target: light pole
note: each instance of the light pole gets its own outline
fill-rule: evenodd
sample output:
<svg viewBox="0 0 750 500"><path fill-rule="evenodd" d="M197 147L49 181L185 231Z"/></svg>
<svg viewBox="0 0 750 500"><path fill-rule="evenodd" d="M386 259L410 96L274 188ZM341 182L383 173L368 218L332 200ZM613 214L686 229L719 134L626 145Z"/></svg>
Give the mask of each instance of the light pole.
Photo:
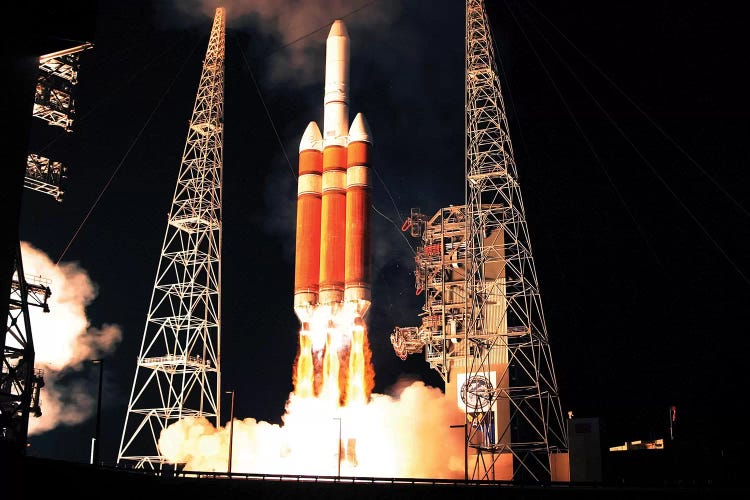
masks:
<svg viewBox="0 0 750 500"><path fill-rule="evenodd" d="M231 394L230 417L230 436L229 445L228 468L228 474L232 475L231 474L232 468L232 458L233 436L233 422L234 408L235 390L234 389L226 391L225 390L226 394Z"/></svg>
<svg viewBox="0 0 750 500"><path fill-rule="evenodd" d="M96 359L91 362L99 365L99 378L98 385L97 408L95 436L92 443L91 464L99 465L100 436L101 428L101 413L102 391L103 374L104 364L103 359Z"/></svg>
<svg viewBox="0 0 750 500"><path fill-rule="evenodd" d="M450 425L451 428L464 428L464 463L465 475L464 480L468 482L468 432L467 423L465 422L464 424Z"/></svg>
<svg viewBox="0 0 750 500"><path fill-rule="evenodd" d="M342 421L341 417L333 417L333 420L338 420L339 426L338 438L337 445L337 449L338 469L337 476L340 480L341 472L341 431Z"/></svg>

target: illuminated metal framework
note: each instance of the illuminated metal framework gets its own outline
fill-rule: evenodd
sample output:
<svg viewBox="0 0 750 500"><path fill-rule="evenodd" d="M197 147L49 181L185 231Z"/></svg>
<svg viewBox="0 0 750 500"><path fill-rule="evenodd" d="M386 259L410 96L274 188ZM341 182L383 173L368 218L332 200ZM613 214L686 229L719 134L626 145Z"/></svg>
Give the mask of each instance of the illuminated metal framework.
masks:
<svg viewBox="0 0 750 500"><path fill-rule="evenodd" d="M218 426L220 411L220 323L223 136L224 57L225 53L225 9L217 7L213 23L170 212L123 430L117 462L128 462L135 468L163 468L167 462L157 445L161 431L185 417L205 417Z"/></svg>
<svg viewBox="0 0 750 500"><path fill-rule="evenodd" d="M49 312L48 299L51 294L50 281L39 276L30 277L24 276L20 240L15 250L13 276L9 293L9 309L6 327L2 332L3 350L0 369L0 441L24 455L27 444L29 416L39 417L42 413L41 408L40 391L44 385L43 370L34 368L35 352L29 310L30 306L39 307L45 312ZM94 47L90 42L41 56L32 112L33 116L70 132L74 114L73 89L77 83L80 52ZM65 168L60 163L35 154L28 155L24 187L53 196L60 202L63 193L61 186Z"/></svg>
<svg viewBox="0 0 750 500"><path fill-rule="evenodd" d="M416 288L426 294L421 327L395 328L390 340L400 358L423 351L430 366L441 374L448 391L456 391L465 415L467 480L503 479L545 481L555 477L555 471L567 458L567 429L562 412L530 240L495 59L493 43L483 0L466 0L466 108L465 205L442 209L429 220L415 209L404 228L412 227L412 235L423 238L416 256Z"/></svg>
<svg viewBox="0 0 750 500"><path fill-rule="evenodd" d="M567 452L567 433L560 402L531 245L495 59L493 41L483 0L467 0L466 17L466 141L467 269L466 290L470 304L465 332L472 347L467 363L467 378L480 377L488 371L493 350L507 351L509 384L508 390L497 388L486 393L488 407L504 401L509 402L510 426L501 432L510 434L508 443L500 437L495 444L477 447L477 462L472 470L493 470L478 462L492 463L500 454L511 453L514 460L514 479L546 480L550 478L554 454ZM498 279L489 279L484 273L497 262L502 262L503 270ZM498 299L504 302L502 318L495 318L489 312ZM487 238L497 232L498 238ZM467 425L470 434L475 428Z"/></svg>
<svg viewBox="0 0 750 500"><path fill-rule="evenodd" d="M58 201L62 201L63 194L62 183L66 169L60 162L32 153L28 155L26 172L24 180L24 187L30 189L53 196Z"/></svg>
<svg viewBox="0 0 750 500"><path fill-rule="evenodd" d="M80 53L93 47L92 43L86 43L77 46L41 56L39 60L39 71L34 99L33 116L47 122L51 125L61 127L67 132L71 132L75 114L74 89L78 82L78 77ZM28 156L24 187L52 196L58 201L62 201L64 191L62 187L66 169L61 163L31 152Z"/></svg>
<svg viewBox="0 0 750 500"><path fill-rule="evenodd" d="M8 320L3 335L3 347L2 364L0 372L0 439L23 454L27 446L28 420L30 415L37 417L41 416L40 390L44 386L43 371L34 367L35 353L29 313L29 306L41 307L44 312L49 312L47 301L51 293L48 280L37 276L29 277L24 275L19 242L14 261L14 275L11 283Z"/></svg>
<svg viewBox="0 0 750 500"><path fill-rule="evenodd" d="M94 46L90 43L86 43L75 47L40 56L39 73L34 99L33 116L46 121L51 125L61 127L67 131L71 131L75 112L75 105L73 90L77 82L79 66L79 53Z"/></svg>
<svg viewBox="0 0 750 500"><path fill-rule="evenodd" d="M450 381L452 368L457 365L463 365L465 358L463 346L467 302L465 293L466 229L466 206L451 206L440 210L429 220L417 209L412 209L411 216L402 228L410 231L412 236L423 239L415 255L415 286L417 294L424 294L425 300L420 327L396 327L391 336L391 342L397 355L404 360L411 354L424 352L426 361L439 373L445 382Z"/></svg>

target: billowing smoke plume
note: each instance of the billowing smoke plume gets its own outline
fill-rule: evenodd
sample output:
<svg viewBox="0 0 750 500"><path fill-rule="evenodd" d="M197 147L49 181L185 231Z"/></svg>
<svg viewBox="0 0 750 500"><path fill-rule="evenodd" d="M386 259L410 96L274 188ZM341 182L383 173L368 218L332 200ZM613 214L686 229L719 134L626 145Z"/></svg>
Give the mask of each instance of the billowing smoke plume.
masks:
<svg viewBox="0 0 750 500"><path fill-rule="evenodd" d="M74 425L86 420L93 412L95 405L95 391L82 382L66 381L64 387L61 386L63 376L83 368L85 362L102 357L112 352L121 338L121 331L118 325L107 324L97 327L91 325L86 314L86 308L96 297L98 292L87 273L75 263L60 263L57 267L44 252L27 242L21 242L24 270L28 281L34 283L34 275L48 281L51 294L48 301L50 311L46 313L38 307L29 306L30 319L35 351L35 366L44 370L44 386L41 391L42 417L29 419L29 435L40 434L61 425Z"/></svg>
<svg viewBox="0 0 750 500"><path fill-rule="evenodd" d="M188 418L171 425L162 433L159 443L160 451L171 461L185 464L185 470L202 471L227 471L229 440L232 434L232 471L258 474L337 475L340 461L341 475L367 477L458 478L464 475L464 433L450 426L463 422L464 414L439 389L429 387L419 381L403 381L392 396L374 393L367 406L339 408L332 412L323 400L315 398L297 398L293 393L288 400L282 426L249 418L235 419L231 433L229 424L217 429L205 419Z"/></svg>
<svg viewBox="0 0 750 500"><path fill-rule="evenodd" d="M193 1L175 0L174 9L189 17L213 18L216 8L221 5L226 6L227 27L236 29L249 25L256 29L279 38L279 45L285 50L273 52L278 56L274 58L271 73L263 77L276 81L283 80L294 81L298 84L304 84L321 79L323 64L321 58L310 57L309 49L319 50L333 21L344 17L348 26L375 30L387 28L398 11L398 2L362 0L277 0L273 1L237 0L230 2L219 2L215 0L197 0Z"/></svg>

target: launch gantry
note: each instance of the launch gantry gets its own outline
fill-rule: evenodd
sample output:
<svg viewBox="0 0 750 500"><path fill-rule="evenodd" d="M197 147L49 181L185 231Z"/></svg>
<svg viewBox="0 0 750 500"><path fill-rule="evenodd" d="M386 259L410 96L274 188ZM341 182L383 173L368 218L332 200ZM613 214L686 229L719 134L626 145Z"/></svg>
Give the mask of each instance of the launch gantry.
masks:
<svg viewBox="0 0 750 500"><path fill-rule="evenodd" d="M425 305L421 317L421 327L396 327L390 338L398 357L404 360L411 354L424 352L426 361L440 374L444 382L448 382L453 364L463 362L464 317L466 317L465 270L466 251L465 236L466 206L451 206L440 210L428 220L418 209L413 209L410 217L401 229L410 231L411 235L422 239L415 256L415 288L418 295L425 294Z"/></svg>
<svg viewBox="0 0 750 500"><path fill-rule="evenodd" d="M11 252L12 258L7 323L0 336L3 349L0 361L0 449L9 449L22 456L27 448L29 416L38 417L42 416L41 391L45 384L43 370L35 367L36 356L31 322L30 307L37 307L46 313L50 311L48 301L51 294L50 280L41 276L27 276L24 271L21 243L16 232ZM62 127L66 132L71 132L75 114L74 91L77 84L80 65L80 53L93 47L92 43L88 42L39 56L34 93L32 116L54 126ZM27 153L23 188L53 196L58 201L62 201L62 182L66 169L60 162L34 153Z"/></svg>
<svg viewBox="0 0 750 500"><path fill-rule="evenodd" d="M15 253L14 272L10 293L8 322L3 334L3 350L0 369L0 440L23 455L27 446L28 426L29 416L41 417L40 391L44 385L44 371L35 367L35 351L30 318L30 306L39 307L45 312L49 312L48 300L51 294L50 281L39 276L26 276L24 272L20 242Z"/></svg>
<svg viewBox="0 0 750 500"><path fill-rule="evenodd" d="M41 56L39 67L39 75L34 98L33 116L46 121L51 125L61 127L67 131L71 131L75 113L75 103L73 91L78 82L78 73L80 65L79 58L80 53L93 47L92 43L85 43L77 46Z"/></svg>
<svg viewBox="0 0 750 500"><path fill-rule="evenodd" d="M78 83L78 74L80 66L80 53L93 47L92 43L86 43L41 56L39 62L39 71L34 96L33 117L46 121L49 125L63 128L67 132L71 132L75 116L75 107L74 90ZM58 201L62 201L64 191L62 183L65 178L66 167L60 162L35 153L28 154L24 187L52 196Z"/></svg>
<svg viewBox="0 0 750 500"><path fill-rule="evenodd" d="M216 9L175 189L148 313L117 459L117 463L128 462L136 468L163 468L168 461L160 450L158 441L162 430L186 417L204 417L219 426L221 386L220 358L221 332L220 324L223 138L225 27L225 8Z"/></svg>
<svg viewBox="0 0 750 500"><path fill-rule="evenodd" d="M454 399L465 414L466 478L478 480L510 480L543 481L569 479L567 430L562 413L527 224L495 59L493 41L483 0L466 0L465 100L466 104L465 205L441 209L430 220L414 209L405 227L422 240L416 255L416 289L425 294L421 327L396 327L390 339L400 358L423 351L428 364L443 376L446 396Z"/></svg>

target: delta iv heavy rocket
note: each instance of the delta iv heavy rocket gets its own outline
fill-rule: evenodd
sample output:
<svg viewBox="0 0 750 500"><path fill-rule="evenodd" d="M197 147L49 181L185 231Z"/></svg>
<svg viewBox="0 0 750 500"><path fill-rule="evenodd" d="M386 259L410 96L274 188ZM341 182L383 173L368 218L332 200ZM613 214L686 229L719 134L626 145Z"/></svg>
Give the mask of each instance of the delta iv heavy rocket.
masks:
<svg viewBox="0 0 750 500"><path fill-rule="evenodd" d="M349 386L362 384L350 379L363 370L351 363L361 363L364 320L371 302L370 195L370 166L372 147L372 137L363 114L358 112L349 128L349 38L344 22L336 19L331 28L326 43L323 134L314 120L309 123L301 138L299 154L294 299L294 310L301 324L300 349L296 371L296 393L311 396L330 391L333 399L349 400L355 390L338 388L339 373L347 374ZM348 361L348 368L339 370L339 361Z"/></svg>

